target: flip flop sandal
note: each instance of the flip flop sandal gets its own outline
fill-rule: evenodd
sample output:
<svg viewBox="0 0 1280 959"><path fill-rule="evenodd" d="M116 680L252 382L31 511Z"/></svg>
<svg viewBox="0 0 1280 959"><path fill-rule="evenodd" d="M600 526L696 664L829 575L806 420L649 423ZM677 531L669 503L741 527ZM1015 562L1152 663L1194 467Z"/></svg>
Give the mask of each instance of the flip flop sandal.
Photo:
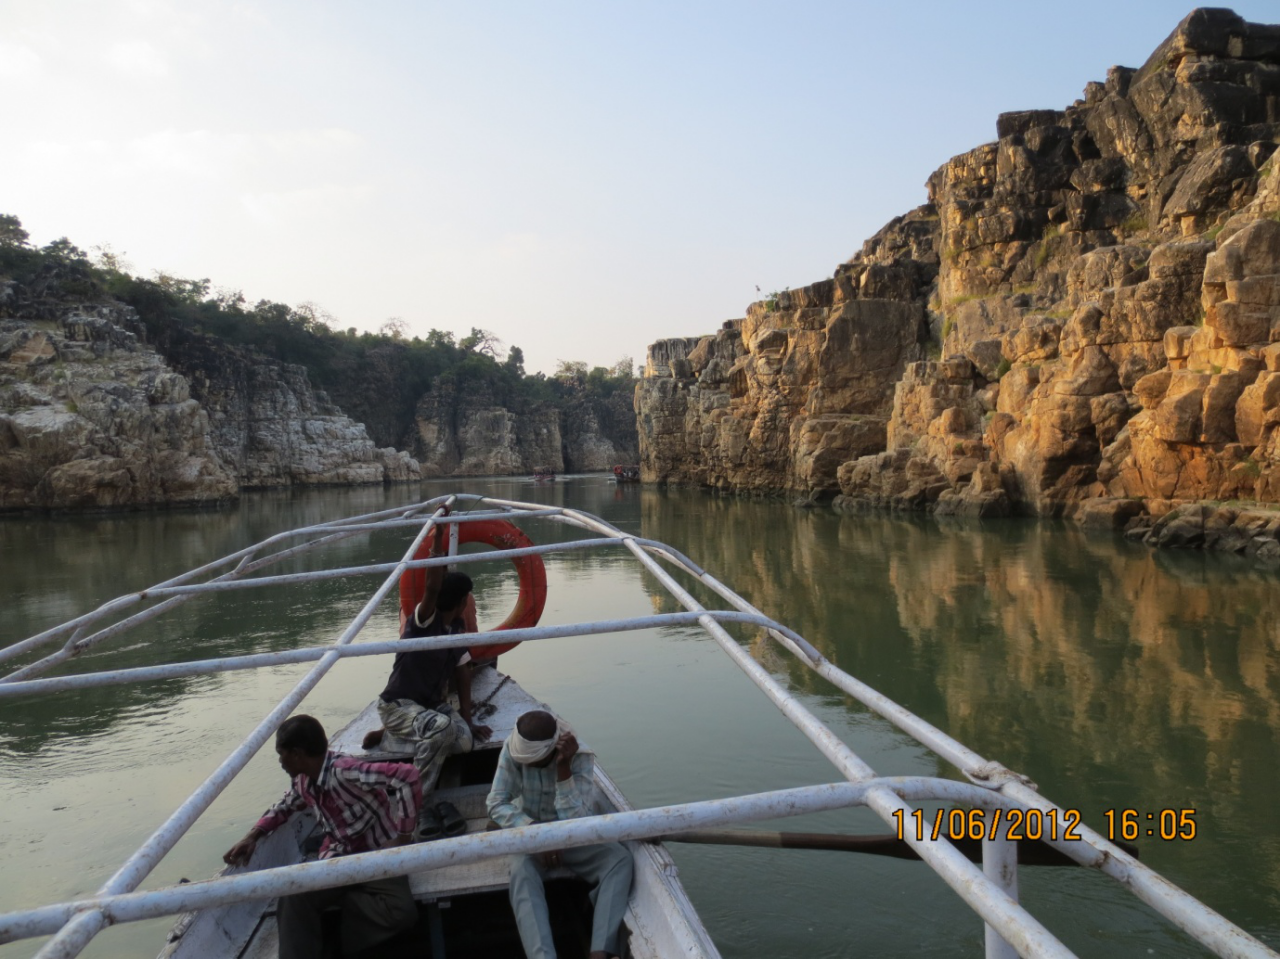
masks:
<svg viewBox="0 0 1280 959"><path fill-rule="evenodd" d="M435 806L435 810L441 821L444 834L451 837L460 835L466 832L467 821L450 801L441 801Z"/></svg>
<svg viewBox="0 0 1280 959"><path fill-rule="evenodd" d="M438 839L445 835L444 824L438 811L433 807L428 807L421 810L419 814L416 833L416 841L423 842Z"/></svg>

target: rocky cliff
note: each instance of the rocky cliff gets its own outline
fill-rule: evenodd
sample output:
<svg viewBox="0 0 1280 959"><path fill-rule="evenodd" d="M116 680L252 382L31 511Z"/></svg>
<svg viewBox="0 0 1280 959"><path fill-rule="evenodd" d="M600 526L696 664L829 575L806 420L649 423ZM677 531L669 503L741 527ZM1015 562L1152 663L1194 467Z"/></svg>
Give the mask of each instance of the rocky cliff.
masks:
<svg viewBox="0 0 1280 959"><path fill-rule="evenodd" d="M141 332L127 310L110 306L80 308L52 320L0 319L0 509L133 507L163 503L198 504L233 498L238 492L237 480L211 446L208 415L190 395L188 382L141 342Z"/></svg>
<svg viewBox="0 0 1280 959"><path fill-rule="evenodd" d="M313 389L305 368L272 360L255 351L196 334L189 334L165 349L169 362L189 380L192 395L208 413L210 443L222 461L232 469L243 489L304 485L344 485L407 481L421 478L418 465L408 454L393 448L375 446L364 425L349 418L322 391Z"/></svg>
<svg viewBox="0 0 1280 959"><path fill-rule="evenodd" d="M207 504L235 498L241 488L303 484L380 482L418 477L417 464L404 453L374 447L363 429L311 390L305 372L206 338L192 336L171 362L146 344L144 332L132 310L117 303L69 303L42 297L8 282L0 295L7 318L0 320L0 509L54 508L61 509Z"/></svg>
<svg viewBox="0 0 1280 959"><path fill-rule="evenodd" d="M1271 160L1280 138L1280 27L1249 24L1228 10L1206 9L1191 13L1140 69L1117 67L1068 108L1001 115L996 140L950 160L928 180L928 203L887 226L831 278L758 304L711 336L654 343L636 399L645 479L838 495L837 503L989 514L1018 510L1055 515L1089 510L1125 523L1137 513L1155 517L1188 500L1280 501L1280 230L1280 160Z"/></svg>
<svg viewBox="0 0 1280 959"><path fill-rule="evenodd" d="M729 321L713 336L659 341L651 347L635 399L643 476L647 480L692 482L723 489L835 491L839 464L885 447L893 387L910 363L925 357L930 333L924 299L937 275L936 215L924 207L888 225L830 279L749 306L745 319Z"/></svg>
<svg viewBox="0 0 1280 959"><path fill-rule="evenodd" d="M441 379L418 402L413 424L401 444L419 460L424 476L463 475L509 475L543 469L573 472L602 471L616 464L635 462L638 457L628 397L620 394L610 398L570 399L563 407L550 403L515 404L482 387L459 386L453 380Z"/></svg>

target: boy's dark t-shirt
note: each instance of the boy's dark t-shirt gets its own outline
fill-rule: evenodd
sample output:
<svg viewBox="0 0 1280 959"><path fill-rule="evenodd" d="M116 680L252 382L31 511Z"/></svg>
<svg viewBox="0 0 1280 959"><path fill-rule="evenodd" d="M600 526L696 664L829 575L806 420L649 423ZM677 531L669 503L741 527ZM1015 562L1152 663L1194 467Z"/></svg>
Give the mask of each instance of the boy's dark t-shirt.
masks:
<svg viewBox="0 0 1280 959"><path fill-rule="evenodd" d="M453 649L433 650L398 653L395 657L390 678L380 697L385 703L399 699L409 699L428 709L435 709L445 701L449 681L455 668L470 658L466 647ZM417 609L406 621L400 638L420 638L458 633L464 629L462 622L446 626L438 611L424 624L419 623Z"/></svg>

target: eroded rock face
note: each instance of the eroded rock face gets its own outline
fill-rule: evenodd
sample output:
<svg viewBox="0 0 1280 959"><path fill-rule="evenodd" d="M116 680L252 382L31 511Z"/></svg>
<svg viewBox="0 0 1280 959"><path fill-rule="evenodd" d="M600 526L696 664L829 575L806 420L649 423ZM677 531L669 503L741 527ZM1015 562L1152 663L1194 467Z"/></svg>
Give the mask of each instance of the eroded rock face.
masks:
<svg viewBox="0 0 1280 959"><path fill-rule="evenodd" d="M728 368L710 367L685 340L657 344L637 399L647 478L685 480L739 488L825 489L831 474L796 470L809 416L886 416L883 446L837 466L838 505L930 509L986 515L1014 509L1052 515L1077 512L1093 526L1133 515L1134 506L1082 509L1093 500L1173 503L1201 499L1276 500L1280 492L1280 161L1271 159L1280 138L1280 27L1249 24L1228 10L1201 9L1188 16L1140 69L1116 67L1068 108L1004 114L997 122L997 140L949 160L928 181L929 203L876 235L835 277L778 299L776 314L755 303L732 343L729 330L709 339ZM881 314L874 348L859 340L824 354L847 374L810 360L823 348L801 336L849 305L887 301L906 310ZM911 338L919 327L929 331L930 345Z"/></svg>
<svg viewBox="0 0 1280 959"><path fill-rule="evenodd" d="M214 338L191 334L168 347L169 360L184 373L191 385L191 393L208 414L210 443L222 461L230 467L242 488L250 489L300 485L351 485L416 480L421 475L417 463L406 452L375 446L364 425L349 418L329 400L324 391L313 390L304 367L276 362L253 350L227 344Z"/></svg>
<svg viewBox="0 0 1280 959"><path fill-rule="evenodd" d="M207 504L235 498L241 489L293 485L381 483L419 478L418 466L406 453L374 447L363 426L342 415L323 394L313 391L302 368L276 363L255 352L196 335L186 336L166 360L144 342L144 330L130 308L112 303L61 306L51 319L12 318L0 321L0 509L85 509Z"/></svg>
<svg viewBox="0 0 1280 959"><path fill-rule="evenodd" d="M938 221L928 207L890 223L836 277L749 307L746 318L729 322L714 336L660 341L652 346L635 398L643 479L664 482L698 483L719 488L835 494L840 463L884 447L895 382L909 363L924 358L929 316L918 295L937 273L932 251Z"/></svg>
<svg viewBox="0 0 1280 959"><path fill-rule="evenodd" d="M582 399L562 411L546 403L513 410L485 391L460 390L452 382L441 380L419 400L413 427L402 444L418 458L424 476L465 475L512 475L546 468L558 472L587 472L608 470L614 465L635 462L637 451L627 435L632 432L629 397L620 396L598 404Z"/></svg>
<svg viewBox="0 0 1280 959"><path fill-rule="evenodd" d="M142 330L129 309L117 306L81 306L50 320L0 320L0 509L50 508L55 509L140 507L164 504L205 504L233 498L238 492L237 479L212 444L208 415L190 394L189 383L142 343Z"/></svg>

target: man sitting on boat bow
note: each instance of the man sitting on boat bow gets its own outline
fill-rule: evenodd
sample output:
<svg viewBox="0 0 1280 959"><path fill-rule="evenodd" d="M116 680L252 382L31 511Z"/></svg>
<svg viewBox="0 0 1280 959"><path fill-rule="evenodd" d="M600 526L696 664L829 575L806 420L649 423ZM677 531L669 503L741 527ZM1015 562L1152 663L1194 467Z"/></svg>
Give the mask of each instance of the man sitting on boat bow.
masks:
<svg viewBox="0 0 1280 959"><path fill-rule="evenodd" d="M503 746L487 803L489 816L499 827L510 828L592 815L594 753L580 747L572 730L547 711L533 710L520 716L510 737ZM592 884L594 914L589 959L605 959L619 955L619 933L629 897L633 867L632 854L621 843L604 843L527 856L513 856L510 877L510 898L527 959L556 959L543 881L545 870L563 865Z"/></svg>
<svg viewBox="0 0 1280 959"><path fill-rule="evenodd" d="M381 693L377 708L385 730L373 730L364 737L363 747L370 750L380 744L385 731L412 743L424 797L434 788L447 755L470 752L475 742L487 742L492 732L488 726L472 723L470 654L463 648L397 653L387 686ZM471 578L462 572L445 572L442 566L427 569L424 597L402 624L401 638L422 638L476 631ZM419 826L419 838L436 838L441 827L433 810L424 805ZM447 701L451 678L458 695L458 711ZM433 547L430 556L440 555Z"/></svg>
<svg viewBox="0 0 1280 959"><path fill-rule="evenodd" d="M299 715L287 719L276 732L276 750L282 768L292 779L291 788L222 859L230 865L247 865L259 840L284 824L296 812L311 807L325 835L318 856L323 859L411 843L421 796L418 771L409 763L372 763L328 752L328 740L320 723L311 716ZM314 959L322 954L321 914L334 905L342 908L342 938L344 955L370 949L416 924L417 910L406 875L335 888L318 890L280 897L277 915L280 959Z"/></svg>

